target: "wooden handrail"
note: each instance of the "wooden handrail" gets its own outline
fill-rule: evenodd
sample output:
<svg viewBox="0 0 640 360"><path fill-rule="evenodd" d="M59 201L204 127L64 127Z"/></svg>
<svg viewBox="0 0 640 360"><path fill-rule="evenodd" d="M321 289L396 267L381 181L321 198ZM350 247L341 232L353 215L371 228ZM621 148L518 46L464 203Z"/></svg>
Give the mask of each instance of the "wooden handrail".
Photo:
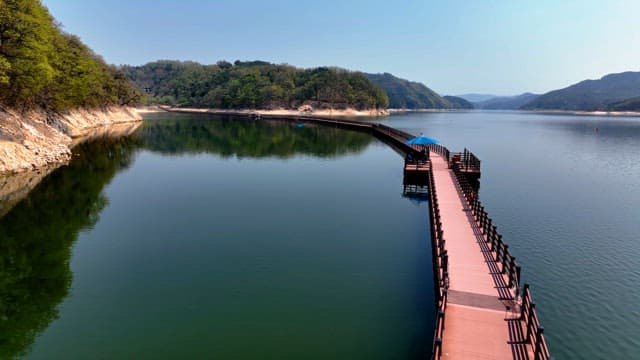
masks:
<svg viewBox="0 0 640 360"><path fill-rule="evenodd" d="M533 348L534 354L534 360L547 360L551 358L544 334L544 329L540 324L535 308L535 303L533 302L529 285L525 283L523 291L521 309L520 319L525 325L526 341L530 343Z"/></svg>
<svg viewBox="0 0 640 360"><path fill-rule="evenodd" d="M492 220L488 215L478 198L478 194L468 182L465 176L459 168L460 164L453 161L452 166L457 185L465 199L476 221L486 239L486 241L490 246L491 251L496 253L494 259L500 266L502 274L507 274L508 278L508 287L514 290L516 299L518 298L521 272L521 267L517 264L516 259L509 251L509 247L503 240ZM525 327L526 341L530 343L533 349L534 355L534 360L546 360L551 358L550 353L544 335L544 329L540 324L532 297L529 285L525 283L520 308L521 310L520 319ZM469 156L470 162L475 162L471 156ZM477 163L479 167L479 159Z"/></svg>
<svg viewBox="0 0 640 360"><path fill-rule="evenodd" d="M448 269L448 257L445 246L445 242L440 213L437 193L432 172L428 172L429 199L429 209L431 224L432 251L434 255L434 272L437 301L436 314L435 329L432 347L431 359L440 359L442 354L442 341L445 328L445 312L447 304L449 282Z"/></svg>

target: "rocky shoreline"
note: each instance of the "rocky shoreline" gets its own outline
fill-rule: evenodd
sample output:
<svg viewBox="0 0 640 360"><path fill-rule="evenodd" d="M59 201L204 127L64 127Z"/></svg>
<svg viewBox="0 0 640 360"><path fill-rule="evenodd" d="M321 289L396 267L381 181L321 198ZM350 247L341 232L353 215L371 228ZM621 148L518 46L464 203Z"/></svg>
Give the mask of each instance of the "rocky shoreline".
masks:
<svg viewBox="0 0 640 360"><path fill-rule="evenodd" d="M92 135L97 129L117 124L140 122L142 117L135 108L125 107L110 107L102 109L80 109L69 111L63 114L50 114L40 111L33 111L22 114L17 111L0 108L0 176L18 173L66 163L71 158L71 149L81 138Z"/></svg>
<svg viewBox="0 0 640 360"><path fill-rule="evenodd" d="M350 109L314 109L310 107L302 107L296 110L288 109L224 109L202 108L188 108L161 106L159 108L165 111L174 112L182 112L220 114L222 115L231 113L236 114L240 114L253 115L257 114L262 115L278 115L295 116L299 115L331 117L380 117L390 115L386 109L366 109L362 110Z"/></svg>

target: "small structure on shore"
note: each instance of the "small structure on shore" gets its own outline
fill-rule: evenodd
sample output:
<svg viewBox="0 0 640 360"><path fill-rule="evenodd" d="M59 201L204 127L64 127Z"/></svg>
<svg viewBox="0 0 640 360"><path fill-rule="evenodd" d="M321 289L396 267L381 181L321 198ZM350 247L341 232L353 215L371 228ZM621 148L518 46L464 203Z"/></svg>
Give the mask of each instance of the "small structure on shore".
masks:
<svg viewBox="0 0 640 360"><path fill-rule="evenodd" d="M307 114L313 113L313 107L307 104L303 105L302 104L299 108L298 106L298 111L302 113Z"/></svg>

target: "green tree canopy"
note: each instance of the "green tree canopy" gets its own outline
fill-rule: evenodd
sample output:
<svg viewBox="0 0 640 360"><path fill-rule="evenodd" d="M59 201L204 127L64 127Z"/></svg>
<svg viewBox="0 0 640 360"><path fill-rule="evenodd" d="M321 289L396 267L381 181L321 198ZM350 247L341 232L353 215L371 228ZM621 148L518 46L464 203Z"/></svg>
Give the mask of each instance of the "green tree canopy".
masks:
<svg viewBox="0 0 640 360"><path fill-rule="evenodd" d="M24 109L39 108L54 111L61 111L76 107L94 107L135 103L139 98L138 91L114 68L110 67L75 36L63 32L48 11L39 0L1 0L0 5L0 104Z"/></svg>
<svg viewBox="0 0 640 360"><path fill-rule="evenodd" d="M322 67L311 69L301 69L288 65L277 65L262 61L243 62L239 61L232 63L221 61L213 65L202 65L194 62L158 61L141 66L126 66L121 69L139 88L147 91L150 95L150 101L163 104L190 107L234 109L244 109L259 108L264 109L279 108L294 109L303 104L308 104L318 108L330 108L337 109L352 108L361 109L384 108L388 107L388 99L385 93L366 78L362 73L349 71L338 68Z"/></svg>

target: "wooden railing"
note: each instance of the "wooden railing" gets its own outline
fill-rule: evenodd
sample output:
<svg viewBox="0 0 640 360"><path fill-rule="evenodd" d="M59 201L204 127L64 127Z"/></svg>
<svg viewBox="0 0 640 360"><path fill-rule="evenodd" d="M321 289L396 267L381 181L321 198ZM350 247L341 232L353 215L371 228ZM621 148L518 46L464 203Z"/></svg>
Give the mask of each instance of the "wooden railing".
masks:
<svg viewBox="0 0 640 360"><path fill-rule="evenodd" d="M454 163L458 164L461 171L470 172L480 172L480 161L472 152L465 148L463 152L459 153L453 153L450 159L450 168Z"/></svg>
<svg viewBox="0 0 640 360"><path fill-rule="evenodd" d="M514 289L516 298L518 294L520 281L521 267L516 263L516 259L510 252L508 247L502 239L502 235L499 234L496 227L479 200L476 192L468 182L464 174L460 171L459 164L454 162L452 165L455 176L456 176L457 184L461 190L474 217L477 224L494 254L494 259L497 264L500 264L500 269L502 274L506 274L508 278L508 288Z"/></svg>
<svg viewBox="0 0 640 360"><path fill-rule="evenodd" d="M523 292L522 299L520 319L525 326L526 341L532 345L534 356L534 360L544 360L551 359L550 353L544 336L544 329L540 324L535 308L535 304L532 299L529 284L525 284Z"/></svg>
<svg viewBox="0 0 640 360"><path fill-rule="evenodd" d="M430 152L436 153L440 155L448 161L449 161L450 155L450 151L444 146L437 144L430 144L426 146L428 148Z"/></svg>
<svg viewBox="0 0 640 360"><path fill-rule="evenodd" d="M460 170L458 164L454 162L453 169L458 185L463 194L476 221L492 251L496 263L500 264L500 269L502 274L507 274L508 280L508 288L514 290L515 300L518 300L521 271L521 267L517 264L516 259L510 252L508 246L503 242L502 237L498 232L496 227L482 205L478 198L478 194L468 182L465 176ZM531 345L534 355L534 360L544 360L551 359L549 350L544 335L544 328L541 326L536 312L529 285L525 283L520 305L520 320L526 330L526 336L525 340Z"/></svg>
<svg viewBox="0 0 640 360"><path fill-rule="evenodd" d="M437 193L432 172L429 172L428 176L429 190L429 209L431 224L432 254L433 252L433 268L435 281L436 307L436 314L435 329L432 347L432 359L440 359L442 352L442 341L445 328L445 312L447 304L447 297L449 285L448 262L448 256L445 247L445 241L442 226Z"/></svg>
<svg viewBox="0 0 640 360"><path fill-rule="evenodd" d="M417 171L424 170L424 172L432 170L431 169L431 162L428 157L425 159L421 159L405 158L405 162L404 166L405 172L410 170Z"/></svg>

